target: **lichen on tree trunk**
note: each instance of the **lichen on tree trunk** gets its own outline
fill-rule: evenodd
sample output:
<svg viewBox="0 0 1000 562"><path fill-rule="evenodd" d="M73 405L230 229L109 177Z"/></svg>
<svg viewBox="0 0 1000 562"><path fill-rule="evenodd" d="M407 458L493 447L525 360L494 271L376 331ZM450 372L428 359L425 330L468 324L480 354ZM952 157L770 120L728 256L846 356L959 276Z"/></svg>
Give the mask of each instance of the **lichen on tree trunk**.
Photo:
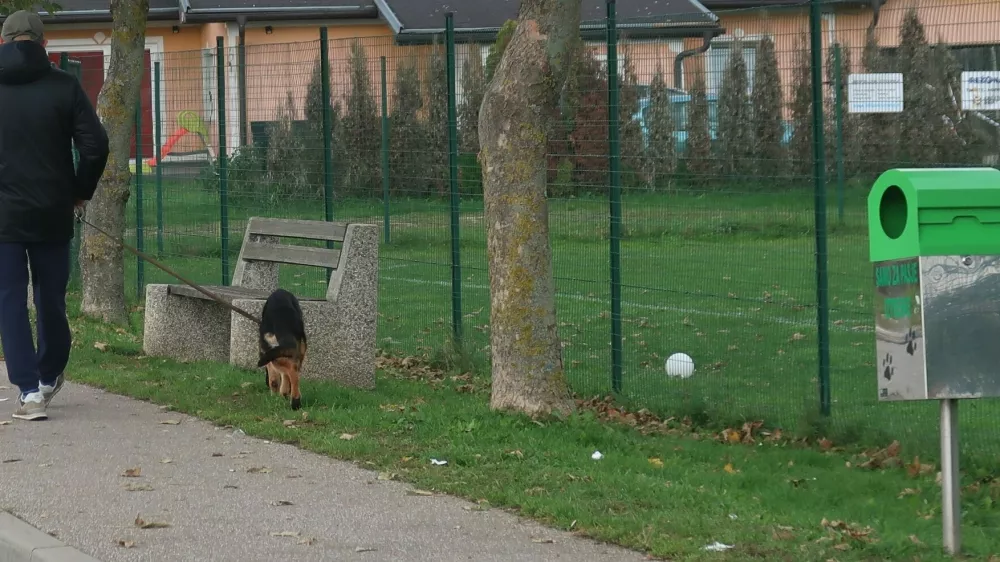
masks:
<svg viewBox="0 0 1000 562"><path fill-rule="evenodd" d="M110 154L104 175L86 213L88 220L119 239L124 234L126 205L130 194L131 174L129 170L129 161L144 60L146 23L150 0L112 0L110 6L113 22L110 59L106 78L98 98L97 110L109 135ZM113 241L84 224L79 257L83 286L82 313L108 322L123 323L127 321L124 281L124 251Z"/></svg>
<svg viewBox="0 0 1000 562"><path fill-rule="evenodd" d="M572 412L574 405L566 379L556 321L555 296L546 194L547 138L559 115L558 108L579 40L581 0L522 0L516 30L486 91L479 118L484 193L491 297L492 409L519 411L533 416Z"/></svg>

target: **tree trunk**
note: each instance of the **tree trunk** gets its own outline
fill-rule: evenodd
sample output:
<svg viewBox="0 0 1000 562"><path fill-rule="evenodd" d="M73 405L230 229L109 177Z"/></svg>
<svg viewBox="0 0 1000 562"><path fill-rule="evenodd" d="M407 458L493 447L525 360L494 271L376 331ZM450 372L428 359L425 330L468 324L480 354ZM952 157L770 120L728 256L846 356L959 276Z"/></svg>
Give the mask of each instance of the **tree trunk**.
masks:
<svg viewBox="0 0 1000 562"><path fill-rule="evenodd" d="M94 198L88 205L86 215L88 220L120 239L124 232L126 205L130 195L131 173L128 169L144 59L146 22L150 0L112 0L110 6L113 21L110 61L105 82L98 98L97 110L109 135L110 153L108 163ZM82 313L108 322L126 323L127 317L124 282L124 251L113 241L84 224L79 257L83 288Z"/></svg>
<svg viewBox="0 0 1000 562"><path fill-rule="evenodd" d="M519 411L533 416L572 412L574 405L564 371L556 320L555 297L546 195L547 139L559 116L559 103L579 40L581 0L522 0L516 30L486 91L479 118L484 193L491 296L492 409Z"/></svg>

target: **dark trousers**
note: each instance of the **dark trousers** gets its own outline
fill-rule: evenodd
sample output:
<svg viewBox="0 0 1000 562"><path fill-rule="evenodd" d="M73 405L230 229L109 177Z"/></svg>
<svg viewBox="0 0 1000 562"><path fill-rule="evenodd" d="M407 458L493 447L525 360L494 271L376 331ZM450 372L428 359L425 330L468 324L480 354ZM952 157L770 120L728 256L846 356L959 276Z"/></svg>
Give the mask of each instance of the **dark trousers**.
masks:
<svg viewBox="0 0 1000 562"><path fill-rule="evenodd" d="M52 384L65 368L69 359L71 344L71 335L66 312L66 293L70 271L70 242L58 243L0 243L0 337L11 384L18 386L23 391L36 390L39 383ZM28 269L30 263L38 341L37 352L34 343L27 307Z"/></svg>

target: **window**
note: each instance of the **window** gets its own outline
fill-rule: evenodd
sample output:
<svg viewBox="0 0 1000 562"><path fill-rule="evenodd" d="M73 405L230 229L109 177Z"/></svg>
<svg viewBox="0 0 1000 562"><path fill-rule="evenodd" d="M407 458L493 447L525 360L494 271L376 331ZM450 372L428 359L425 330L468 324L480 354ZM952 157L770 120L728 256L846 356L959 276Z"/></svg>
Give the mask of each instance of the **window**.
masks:
<svg viewBox="0 0 1000 562"><path fill-rule="evenodd" d="M482 45L473 43L457 44L455 55L456 55L455 74L456 83L455 87L456 95L456 106L459 111L458 117L459 121L458 125L462 127L462 121L461 108L464 101L463 76L466 64L470 57L473 49L478 49L481 55L482 64L484 68L490 51L491 45Z"/></svg>
<svg viewBox="0 0 1000 562"><path fill-rule="evenodd" d="M218 90L216 57L214 51L209 49L203 50L202 64L203 98L203 107L204 117L206 121L214 121L217 110L217 94Z"/></svg>
<svg viewBox="0 0 1000 562"><path fill-rule="evenodd" d="M732 53L733 45L731 40L714 41L707 53L706 64L706 90L709 95L717 95L722 86ZM742 52L747 69L747 75L748 93L752 88L756 64L755 39L743 39Z"/></svg>
<svg viewBox="0 0 1000 562"><path fill-rule="evenodd" d="M966 71L996 71L1000 70L1000 45L966 45L951 47L951 51L957 60L961 68Z"/></svg>
<svg viewBox="0 0 1000 562"><path fill-rule="evenodd" d="M954 45L948 47L962 71L1000 71L1000 45ZM885 68L891 70L898 68L898 47L881 47L879 51Z"/></svg>

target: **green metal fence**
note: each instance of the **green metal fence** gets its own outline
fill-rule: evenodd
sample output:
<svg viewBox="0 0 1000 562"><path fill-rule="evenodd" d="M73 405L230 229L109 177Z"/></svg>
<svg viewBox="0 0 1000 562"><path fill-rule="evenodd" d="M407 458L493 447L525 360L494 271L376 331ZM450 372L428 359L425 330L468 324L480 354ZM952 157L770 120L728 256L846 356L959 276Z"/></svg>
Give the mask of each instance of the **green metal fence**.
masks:
<svg viewBox="0 0 1000 562"><path fill-rule="evenodd" d="M701 37L685 37L669 22L617 20L603 41L585 40L550 143L548 196L560 335L572 389L584 396L614 392L630 404L670 415L721 424L756 418L790 431L812 429L839 439L881 444L898 438L912 453L935 456L937 448L934 404L877 404L870 271L867 256L865 202L868 185L882 170L897 166L994 165L1000 152L999 103L963 89L962 71L998 72L1000 17L991 3L944 7L925 1L909 11L889 2L871 32L872 11L828 4L811 16L808 4L772 10L716 11L726 32L704 49ZM243 47L165 54L153 63L151 102L155 127L139 130L141 155L153 155L156 166L140 166L131 208L133 240L147 241L170 266L201 282L228 282L247 218L256 215L374 223L382 226L379 346L392 353L439 355L454 342L484 368L489 358L489 284L477 130L479 102L499 59L498 46L456 41L450 18L434 44L400 46L385 36L332 41L324 30L318 42ZM963 409L967 454L986 460L1000 451L995 404L975 401ZM902 73L903 112L866 113L862 74ZM282 273L282 284L303 295L321 295L327 273L289 266ZM695 376L679 380L664 374L664 359L675 351L690 354L697 363ZM127 273L140 295L144 283L170 281L136 262ZM813 112L813 98L821 99L823 112Z"/></svg>

